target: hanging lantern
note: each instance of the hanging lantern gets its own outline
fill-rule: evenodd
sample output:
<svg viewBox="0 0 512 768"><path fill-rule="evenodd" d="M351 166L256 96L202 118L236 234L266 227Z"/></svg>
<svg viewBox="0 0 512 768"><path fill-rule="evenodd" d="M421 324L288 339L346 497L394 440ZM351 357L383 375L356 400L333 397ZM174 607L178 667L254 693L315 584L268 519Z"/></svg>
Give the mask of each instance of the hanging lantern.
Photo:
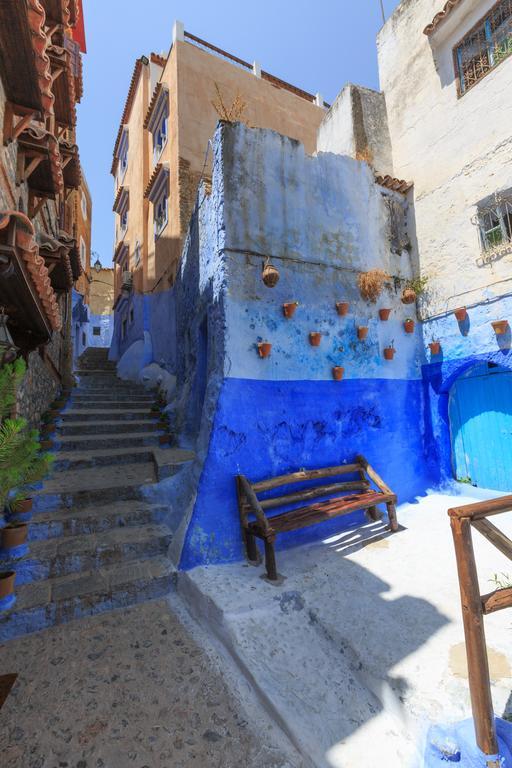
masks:
<svg viewBox="0 0 512 768"><path fill-rule="evenodd" d="M7 325L8 316L5 312L3 308L0 308L0 356L1 364L7 364L12 362L16 359L18 351L17 347L15 346Z"/></svg>
<svg viewBox="0 0 512 768"><path fill-rule="evenodd" d="M270 263L270 259L268 256L263 264L262 275L262 279L265 285L272 288L276 285L279 280L280 276L279 272L275 266Z"/></svg>

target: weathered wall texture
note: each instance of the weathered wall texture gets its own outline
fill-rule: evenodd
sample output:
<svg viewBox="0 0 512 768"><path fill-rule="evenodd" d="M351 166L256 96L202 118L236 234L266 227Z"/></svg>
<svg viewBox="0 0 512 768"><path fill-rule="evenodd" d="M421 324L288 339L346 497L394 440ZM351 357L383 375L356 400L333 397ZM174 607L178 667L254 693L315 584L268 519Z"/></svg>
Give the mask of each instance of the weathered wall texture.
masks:
<svg viewBox="0 0 512 768"><path fill-rule="evenodd" d="M213 190L193 219L177 287L178 334L186 340L178 365L181 389L189 395L186 426L199 429L199 456L205 460L181 561L182 567L243 557L233 479L240 470L254 480L304 466L320 466L349 460L363 451L404 501L423 489L427 480L427 462L420 425L423 415L421 371L422 350L418 337L405 335L402 324L406 311L393 287L386 291L375 306L362 301L357 289L358 270L379 266L393 275L404 269L408 254L392 255L388 242L384 199L367 166L351 159L328 154L310 159L300 144L272 132L225 124L216 134ZM346 526L360 518L360 514L284 537L279 546L289 546ZM244 250L269 255L282 274L277 287L269 290L261 280L261 258L247 255ZM269 359L258 358L256 344L261 338L274 344ZM283 318L282 301L300 301L294 319ZM383 361L382 348L394 338L397 354L394 362ZM339 318L334 303L345 298L352 303L349 317ZM345 366L346 380L334 383L331 371L333 363ZM324 333L319 349L310 346L307 334L314 329ZM379 322L377 308L383 306L393 308L393 320ZM369 324L368 342L357 341L356 325Z"/></svg>

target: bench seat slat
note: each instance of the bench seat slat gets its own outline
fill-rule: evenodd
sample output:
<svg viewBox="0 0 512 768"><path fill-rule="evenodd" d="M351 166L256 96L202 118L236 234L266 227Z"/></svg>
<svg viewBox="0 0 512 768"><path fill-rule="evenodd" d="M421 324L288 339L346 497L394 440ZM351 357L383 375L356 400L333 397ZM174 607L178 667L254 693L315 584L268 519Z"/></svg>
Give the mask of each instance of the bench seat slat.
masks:
<svg viewBox="0 0 512 768"><path fill-rule="evenodd" d="M258 493L276 488L280 486L308 480L318 479L356 472L360 471L362 467L358 462L351 464L346 464L338 466L309 470L301 470L297 472L272 478L251 484L253 491Z"/></svg>
<svg viewBox="0 0 512 768"><path fill-rule="evenodd" d="M354 490L365 490L369 489L370 485L369 481L359 480L351 482L332 483L328 485L323 485L289 494L282 496L263 499L259 499L262 509L268 509L311 499L343 491Z"/></svg>
<svg viewBox="0 0 512 768"><path fill-rule="evenodd" d="M331 519L336 516L349 513L353 511L362 510L384 503L393 503L397 500L395 494L387 494L372 490L361 493L332 498L326 501L319 502L306 507L298 508L267 518L272 532L276 534L301 528ZM258 522L250 522L248 527L251 533L262 538L263 531Z"/></svg>

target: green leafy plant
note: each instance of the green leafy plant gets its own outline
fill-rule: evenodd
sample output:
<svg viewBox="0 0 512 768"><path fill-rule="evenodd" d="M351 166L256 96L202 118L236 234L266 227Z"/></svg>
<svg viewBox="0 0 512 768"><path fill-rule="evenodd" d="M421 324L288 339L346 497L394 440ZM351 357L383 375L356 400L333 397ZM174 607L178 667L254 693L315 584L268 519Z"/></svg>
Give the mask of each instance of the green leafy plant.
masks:
<svg viewBox="0 0 512 768"><path fill-rule="evenodd" d="M418 276L407 281L406 287L412 289L416 294L418 296L425 292L429 279L427 276Z"/></svg>
<svg viewBox="0 0 512 768"><path fill-rule="evenodd" d="M16 503L27 496L27 487L43 479L50 469L53 462L53 456L41 452L38 440L38 431L29 429L25 418L13 416L14 407L16 402L16 393L25 373L26 367L23 360L17 360L13 363L0 368L0 509L4 508L8 502L15 510Z"/></svg>
<svg viewBox="0 0 512 768"><path fill-rule="evenodd" d="M494 584L497 589L504 589L512 587L512 578L510 575L503 573L499 574L495 573L490 580Z"/></svg>

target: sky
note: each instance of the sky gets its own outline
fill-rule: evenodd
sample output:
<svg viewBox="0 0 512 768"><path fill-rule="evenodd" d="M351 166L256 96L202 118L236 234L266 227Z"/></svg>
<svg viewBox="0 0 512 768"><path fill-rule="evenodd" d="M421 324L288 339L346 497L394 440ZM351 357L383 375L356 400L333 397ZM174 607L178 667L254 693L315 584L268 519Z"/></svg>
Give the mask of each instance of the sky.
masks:
<svg viewBox="0 0 512 768"><path fill-rule="evenodd" d="M378 78L375 37L382 24L380 0L261 0L255 2L236 0L109 0L83 0L88 53L84 57L84 96L78 108L78 139L81 161L93 199L92 250L96 252L104 266L111 266L113 245L113 180L110 174L113 148L136 57L154 52L167 53L171 44L174 19L182 20L186 30L247 61L258 61L265 70L311 93L320 93L326 101L332 102L345 83L350 82L378 89ZM397 0L383 0L386 19L397 4Z"/></svg>

